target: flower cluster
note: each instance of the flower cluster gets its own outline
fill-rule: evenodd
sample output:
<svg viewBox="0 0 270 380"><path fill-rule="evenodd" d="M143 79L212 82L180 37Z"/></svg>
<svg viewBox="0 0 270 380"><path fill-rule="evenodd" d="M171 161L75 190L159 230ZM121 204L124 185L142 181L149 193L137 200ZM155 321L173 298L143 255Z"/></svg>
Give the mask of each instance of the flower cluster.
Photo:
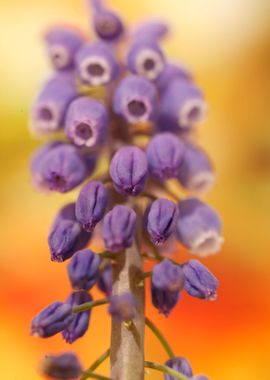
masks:
<svg viewBox="0 0 270 380"><path fill-rule="evenodd" d="M72 292L65 302L54 302L39 313L32 321L31 334L46 338L61 332L65 342L72 343L84 335L89 326L92 308L109 302L108 310L115 322L130 325L137 315L137 301L130 290L117 295L113 291L113 267L124 251L136 245L145 260L157 260L150 275L151 281L152 305L167 317L177 304L184 289L190 296L206 300L216 299L218 280L200 261L193 259L181 264L166 257L166 244L176 239L191 253L201 257L218 252L223 241L221 233L222 223L216 211L197 197L209 190L215 182L215 173L209 156L194 141L193 132L197 124L205 120L207 107L204 96L191 75L181 64L173 63L165 56L161 44L169 29L163 22L149 21L129 31L119 16L104 5L101 0L90 0L89 5L92 15L91 24L97 39L91 38L77 28L58 25L49 29L45 35L45 44L53 72L52 76L43 86L34 103L31 113L31 128L37 135L49 139L33 156L31 166L33 184L41 191L66 193L82 185L74 202L64 206L56 215L49 232L48 243L52 262L63 262L70 259L67 270ZM47 356L43 364L43 373L55 379L74 379L82 374L82 367L74 353L65 353L59 356ZM172 356L164 365L165 380L182 379L203 379L203 376L195 376L187 359ZM88 248L96 234L100 234L105 250L101 254ZM94 301L89 292L96 285L107 298ZM130 278L134 286L147 277L147 272L143 278ZM91 377L91 373L85 372L84 378Z"/></svg>

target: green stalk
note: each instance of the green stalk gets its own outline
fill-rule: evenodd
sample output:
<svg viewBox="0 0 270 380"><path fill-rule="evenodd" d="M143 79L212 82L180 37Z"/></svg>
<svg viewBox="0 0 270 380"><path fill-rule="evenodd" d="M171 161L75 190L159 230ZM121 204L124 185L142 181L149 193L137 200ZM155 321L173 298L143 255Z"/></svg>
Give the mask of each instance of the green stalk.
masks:
<svg viewBox="0 0 270 380"><path fill-rule="evenodd" d="M189 380L189 378L179 372L176 371L166 366L161 364L148 361L145 361L145 368L150 368L164 373L169 375L178 380Z"/></svg>
<svg viewBox="0 0 270 380"><path fill-rule="evenodd" d="M107 298L104 299L102 299L89 302L73 307L72 311L73 313L77 313L89 310L95 307L109 303Z"/></svg>

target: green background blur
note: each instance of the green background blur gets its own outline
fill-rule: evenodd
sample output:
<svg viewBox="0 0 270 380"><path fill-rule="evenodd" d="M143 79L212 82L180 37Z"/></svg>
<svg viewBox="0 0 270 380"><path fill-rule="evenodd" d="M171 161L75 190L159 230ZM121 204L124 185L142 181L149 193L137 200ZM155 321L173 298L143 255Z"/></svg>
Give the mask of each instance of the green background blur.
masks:
<svg viewBox="0 0 270 380"><path fill-rule="evenodd" d="M169 319L162 318L147 302L147 313L160 327L167 336L176 352L189 358L196 373L207 373L212 380L269 380L270 304L269 278L270 248L270 0L138 0L133 2L125 0L110 0L109 5L120 10L130 24L153 15L161 16L170 22L174 34L165 42L165 49L170 56L180 59L190 66L200 84L204 89L210 106L209 119L198 131L198 138L214 159L218 175L218 184L206 199L219 210L224 222L225 244L221 254L204 261L220 279L219 299L213 303L207 303L185 296ZM33 315L51 301L64 299L70 290L64 266L50 263L46 239L50 222L58 207L75 196L62 197L58 195L45 196L32 190L27 166L30 154L38 142L31 137L27 127L28 111L37 90L50 71L40 37L47 26L60 21L77 24L87 31L89 26L84 3L79 0L11 0L0 3L0 98L1 218L0 225L1 237L0 280L1 290L0 345L1 379L14 380L39 380L37 364L45 352L56 352L71 349L58 335L47 341L28 337L29 324ZM93 313L90 328L85 337L71 347L81 356L83 364L87 366L109 346L109 319L102 308ZM149 359L165 361L166 357L154 338L147 331L146 354ZM151 372L146 378L151 380L163 378L157 373ZM108 373L108 363L99 370ZM179 249L179 261L184 253Z"/></svg>

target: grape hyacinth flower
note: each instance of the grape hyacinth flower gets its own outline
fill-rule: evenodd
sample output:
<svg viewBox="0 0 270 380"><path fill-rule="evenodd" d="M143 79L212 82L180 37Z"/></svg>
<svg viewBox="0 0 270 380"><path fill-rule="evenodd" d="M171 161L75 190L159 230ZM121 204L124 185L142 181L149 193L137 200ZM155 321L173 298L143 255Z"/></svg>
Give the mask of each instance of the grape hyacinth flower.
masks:
<svg viewBox="0 0 270 380"><path fill-rule="evenodd" d="M76 204L76 217L82 226L86 231L92 232L99 221L101 221L105 213L108 202L108 192L105 186L99 181L90 181L83 186L79 194Z"/></svg>
<svg viewBox="0 0 270 380"><path fill-rule="evenodd" d="M177 240L191 252L203 257L218 251L223 240L221 236L222 223L216 211L198 199L189 197L193 192L202 193L213 184L214 174L211 160L195 141L194 131L197 123L204 119L206 108L204 95L187 69L164 55L165 47L158 44L169 33L170 25L158 20L149 20L130 30L120 16L108 8L104 0L86 0L90 11L94 36L65 25L52 26L44 36L44 42L55 73L41 89L31 111L32 130L46 140L31 159L31 172L34 185L40 190L48 192L68 193L80 186L76 193L69 194L70 203L60 209L53 222L47 239L52 261L63 262L69 259L67 271L72 291L65 303L55 302L39 313L32 321L31 334L45 338L61 332L66 343L72 343L85 334L89 326L92 309L107 304L112 326L110 347L85 371L73 353L48 356L43 366L42 373L55 379L69 380L106 377L96 372L97 366L110 356L111 366L110 379L144 380L145 368L162 371L166 380L180 379L207 380L205 376L193 374L189 362L181 356L176 357L162 333L145 315L145 289L150 279L152 305L163 315L168 316L177 303L184 288L189 295L202 299L214 300L219 282L212 273L196 259L178 263L173 256L177 249ZM149 327L166 350L169 358L165 365L144 360L144 340L145 326ZM96 286L103 294L103 298L93 300L88 291ZM154 260L153 270L145 271L144 262ZM94 245L102 247L99 255L95 253Z"/></svg>
<svg viewBox="0 0 270 380"><path fill-rule="evenodd" d="M205 193L212 188L215 182L215 175L214 171L213 166L207 154L201 149L197 147L190 144L186 144L186 146L182 164L181 167L178 178L181 184L184 188L193 192L202 194Z"/></svg>
<svg viewBox="0 0 270 380"><path fill-rule="evenodd" d="M142 77L133 75L124 78L121 81L115 92L113 100L113 110L117 115L121 116L131 124L142 123L146 122L153 119L157 105L157 90L153 84Z"/></svg>
<svg viewBox="0 0 270 380"><path fill-rule="evenodd" d="M114 318L120 322L123 321L129 321L135 318L136 314L136 305L135 301L133 297L130 293L125 293L116 296L112 296L110 299L109 312L112 316Z"/></svg>
<svg viewBox="0 0 270 380"><path fill-rule="evenodd" d="M158 199L151 204L149 212L147 218L147 229L153 243L157 245L163 244L172 234L175 231L178 213L178 209L175 203L169 200L165 199Z"/></svg>
<svg viewBox="0 0 270 380"><path fill-rule="evenodd" d="M49 57L54 68L58 70L63 70L70 69L74 68L74 59L75 55L80 48L84 42L84 37L80 31L80 30L74 27L66 26L58 26L58 25L51 28L46 32L45 36L45 40Z"/></svg>
<svg viewBox="0 0 270 380"><path fill-rule="evenodd" d="M92 21L94 28L95 32L99 38L107 42L114 42L118 40L123 35L124 31L124 26L122 21L118 14L104 7L102 0L88 0L90 6L93 10L93 14Z"/></svg>
<svg viewBox="0 0 270 380"><path fill-rule="evenodd" d="M31 335L37 336L43 338L47 338L52 336L62 331L69 326L72 321L74 317L72 314L72 309L70 305L65 303L59 302L54 302L41 311L32 321L31 328Z"/></svg>
<svg viewBox="0 0 270 380"><path fill-rule="evenodd" d="M197 260L190 260L183 265L183 269L185 276L185 289L188 293L190 295L197 298L209 300L215 300L217 297L217 293L218 281L214 275L202 264Z"/></svg>
<svg viewBox="0 0 270 380"><path fill-rule="evenodd" d="M90 99L86 97L82 97L73 101L70 105L67 112L65 124L65 132L75 145L79 146L94 147L103 143L106 137L107 133L109 119L107 110L103 104L93 99Z"/></svg>
<svg viewBox="0 0 270 380"><path fill-rule="evenodd" d="M76 313L73 317L73 321L62 331L62 335L64 339L67 343L74 343L78 339L82 337L86 332L88 328L90 319L91 311L87 310L80 313ZM81 305L81 304L92 301L92 297L85 291L80 291L76 292L73 292L68 298L66 302L72 307Z"/></svg>
<svg viewBox="0 0 270 380"><path fill-rule="evenodd" d="M46 355L43 360L41 364L41 371L44 376L48 376L50 378L62 380L73 380L78 378L82 373L83 369L81 364L79 360L75 354L71 352L67 352L57 355Z"/></svg>
<svg viewBox="0 0 270 380"><path fill-rule="evenodd" d="M224 239L221 236L222 223L218 215L214 209L196 198L192 198L181 201L179 204L179 216L177 224L177 232L179 241L193 253L203 257L213 254L219 251Z"/></svg>
<svg viewBox="0 0 270 380"><path fill-rule="evenodd" d="M97 281L99 273L100 260L99 256L95 254L95 253L88 249L83 249L85 250L78 251L72 258L68 266L68 273L69 279L73 289L78 290L82 289L85 290L90 290L94 286Z"/></svg>
<svg viewBox="0 0 270 380"><path fill-rule="evenodd" d="M182 357L173 357L166 362L165 365L180 373L181 373L189 378L192 378L193 374L193 372L190 364L187 359L186 359ZM165 374L164 379L165 380L172 380L176 379L174 377L167 374Z"/></svg>
<svg viewBox="0 0 270 380"><path fill-rule="evenodd" d="M207 107L202 93L200 89L192 83L188 81L180 79L176 79L171 82L162 95L160 103L159 115L164 121L171 122L179 126L179 128L186 129L190 129L195 124L205 120Z"/></svg>
<svg viewBox="0 0 270 380"><path fill-rule="evenodd" d="M47 134L63 128L66 113L69 105L78 95L76 88L75 81L72 75L68 73L58 73L45 84L34 103L31 114L31 129L38 134Z"/></svg>
<svg viewBox="0 0 270 380"><path fill-rule="evenodd" d="M110 167L110 175L116 190L120 193L126 195L138 196L143 190L146 182L148 171L148 165L146 156L144 152L140 149L134 146L127 146L118 150L116 154L113 157Z"/></svg>
<svg viewBox="0 0 270 380"><path fill-rule="evenodd" d="M142 76L151 81L156 80L163 71L165 66L165 59L162 51L156 42L152 41L139 39L132 45L128 53L127 60L127 67L133 74L137 74Z"/></svg>
<svg viewBox="0 0 270 380"><path fill-rule="evenodd" d="M61 262L66 260L71 257L74 253L80 249L85 248L91 238L91 234L83 230L79 223L76 221L75 212L75 203L72 203L65 206L60 210L55 219L50 231L48 239L49 246L51 254L52 261Z"/></svg>
<svg viewBox="0 0 270 380"><path fill-rule="evenodd" d="M180 168L183 160L185 148L184 144L178 137L171 133L167 132L168 133L161 133L156 135L151 139L146 151L148 160L149 168L152 175L159 180L162 181L172 178L177 178L179 174Z"/></svg>
<svg viewBox="0 0 270 380"><path fill-rule="evenodd" d="M130 208L126 206L122 205L115 206L109 213L106 214L103 223L103 237L105 245L108 251L113 252L118 252L126 248L131 247L134 237L136 230L136 213Z"/></svg>
<svg viewBox="0 0 270 380"><path fill-rule="evenodd" d="M159 310L159 312L167 316L176 305L179 299L181 290L184 286L185 278L184 273L181 267L173 263L169 259L164 259L161 263L156 265L153 269L153 274L151 283L152 301L153 305Z"/></svg>
<svg viewBox="0 0 270 380"><path fill-rule="evenodd" d="M85 45L80 49L76 55L75 59L76 65L76 70L79 77L82 82L87 85L94 86L98 86L105 85L111 82L116 79L119 73L119 67L111 49L104 43L100 42Z"/></svg>
<svg viewBox="0 0 270 380"><path fill-rule="evenodd" d="M99 276L97 282L97 286L99 289L101 291L107 295L108 296L110 296L112 292L112 284L113 280L112 275L112 266L109 262L103 269L99 271Z"/></svg>
<svg viewBox="0 0 270 380"><path fill-rule="evenodd" d="M33 181L40 190L55 191L62 193L65 193L75 188L83 182L89 174L89 168L88 168L84 158L80 153L78 149L71 145L62 143L63 144L51 144L40 150L35 156L32 162L32 173Z"/></svg>

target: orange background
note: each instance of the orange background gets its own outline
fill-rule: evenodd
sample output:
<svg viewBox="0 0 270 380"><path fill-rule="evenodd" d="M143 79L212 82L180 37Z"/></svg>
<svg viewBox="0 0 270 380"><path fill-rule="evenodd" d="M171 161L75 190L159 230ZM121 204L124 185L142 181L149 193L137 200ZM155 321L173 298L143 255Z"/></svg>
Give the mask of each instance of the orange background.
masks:
<svg viewBox="0 0 270 380"><path fill-rule="evenodd" d="M269 380L270 304L269 263L270 235L269 231L270 221L270 73L269 69L270 55L270 5L268 0L139 0L132 2L125 0L111 0L110 4L122 12L130 23L151 15L161 15L171 23L174 34L165 44L166 53L182 60L192 68L205 92L210 105L209 121L197 132L200 140L213 157L218 173L218 184L206 199L220 211L225 224L224 233L226 241L221 254L204 261L220 279L219 297L216 302L210 303L197 300L183 295L182 300L169 319L162 318L150 305L148 296L147 313L160 327L170 341L177 354L185 356L191 361L195 372L208 374L212 380ZM74 23L88 29L88 22L84 5L78 0L13 0L0 3L0 41L1 125L1 171L1 261L0 278L1 290L0 345L1 379L16 380L38 380L37 364L44 353L71 349L58 335L48 340L34 339L27 334L32 316L51 301L65 299L70 289L64 266L50 263L46 239L49 225L58 207L74 197L75 193L65 197L57 195L45 196L34 191L31 186L27 167L30 154L37 142L32 139L27 129L28 110L37 90L49 71L39 35L47 26L59 21ZM93 312L90 328L85 337L71 347L81 356L83 364L87 366L109 346L109 320L103 308ZM165 361L166 356L154 337L146 332L146 357L152 360ZM148 379L162 379L161 374L150 372ZM108 373L107 363L99 372ZM184 256L179 249L178 260Z"/></svg>

